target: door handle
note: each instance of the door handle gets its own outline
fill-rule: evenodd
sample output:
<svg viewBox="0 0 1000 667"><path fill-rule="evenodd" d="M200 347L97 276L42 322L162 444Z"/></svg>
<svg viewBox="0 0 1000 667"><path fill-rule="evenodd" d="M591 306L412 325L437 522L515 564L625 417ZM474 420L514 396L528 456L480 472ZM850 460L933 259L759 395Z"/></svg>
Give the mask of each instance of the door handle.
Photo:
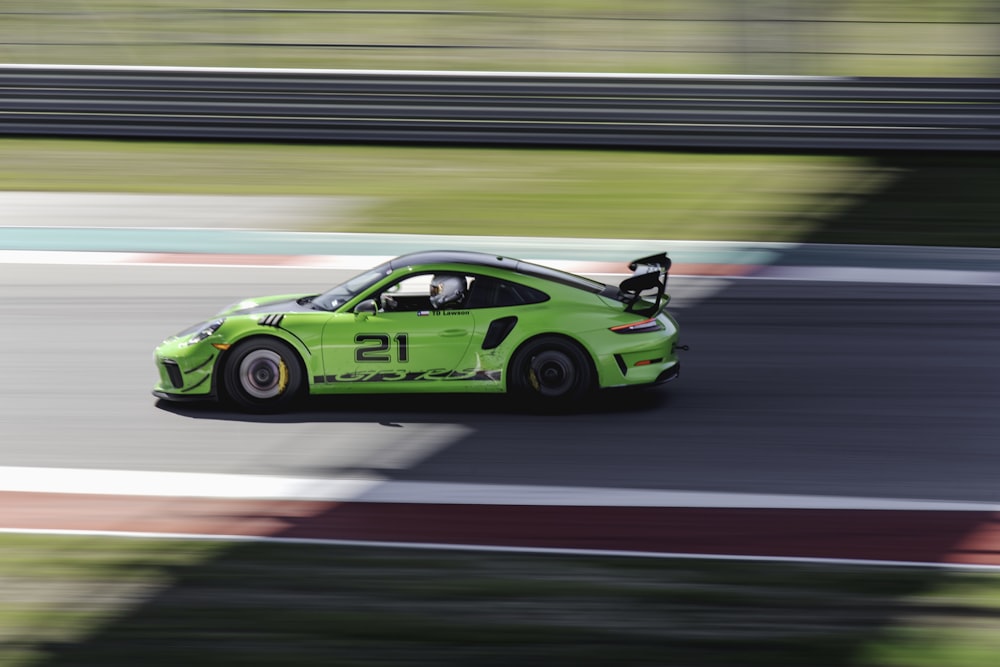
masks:
<svg viewBox="0 0 1000 667"><path fill-rule="evenodd" d="M463 336L468 334L468 330L462 329L446 329L439 334L443 337L458 337Z"/></svg>

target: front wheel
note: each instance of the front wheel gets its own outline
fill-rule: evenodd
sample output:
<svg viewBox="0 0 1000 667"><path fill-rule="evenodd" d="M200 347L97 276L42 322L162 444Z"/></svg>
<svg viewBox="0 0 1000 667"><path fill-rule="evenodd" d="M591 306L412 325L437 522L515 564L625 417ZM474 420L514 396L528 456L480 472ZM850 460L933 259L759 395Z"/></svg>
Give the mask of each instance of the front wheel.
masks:
<svg viewBox="0 0 1000 667"><path fill-rule="evenodd" d="M225 365L224 379L226 392L239 408L248 412L273 412L285 408L292 402L302 386L302 372L296 352L284 342L274 339L253 339L243 343L230 353Z"/></svg>
<svg viewBox="0 0 1000 667"><path fill-rule="evenodd" d="M554 408L564 408L587 393L593 385L593 374L589 357L579 346L571 341L553 336L545 336L529 342L517 351L510 365L509 390L532 407Z"/></svg>

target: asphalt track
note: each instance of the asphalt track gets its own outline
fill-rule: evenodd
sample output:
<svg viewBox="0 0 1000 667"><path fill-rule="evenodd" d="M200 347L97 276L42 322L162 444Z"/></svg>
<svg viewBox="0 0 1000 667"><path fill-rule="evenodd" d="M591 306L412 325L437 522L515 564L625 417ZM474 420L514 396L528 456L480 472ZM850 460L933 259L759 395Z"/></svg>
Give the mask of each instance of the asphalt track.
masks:
<svg viewBox="0 0 1000 667"><path fill-rule="evenodd" d="M1000 355L996 354L1000 316L1000 287L991 285L880 283L695 277L672 279L684 342L690 345L679 382L648 392L603 394L575 415L525 415L492 397L355 397L315 400L286 416L247 416L209 407L158 403L149 392L155 378L151 349L166 336L242 296L311 290L336 280L336 271L298 268L0 263L0 348L5 351L0 394L4 445L0 449L0 529L178 533L628 552L1000 565L1000 411ZM24 490L15 482L32 469L193 472L185 491L139 493L107 484L83 493L66 493L71 487ZM367 491L311 498L206 498L194 481L203 474L363 482Z"/></svg>

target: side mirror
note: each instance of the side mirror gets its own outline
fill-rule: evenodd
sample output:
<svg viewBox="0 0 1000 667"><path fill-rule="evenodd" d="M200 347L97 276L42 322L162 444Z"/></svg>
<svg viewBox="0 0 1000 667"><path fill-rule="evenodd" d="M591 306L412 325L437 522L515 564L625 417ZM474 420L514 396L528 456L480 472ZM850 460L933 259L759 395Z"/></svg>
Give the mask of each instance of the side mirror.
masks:
<svg viewBox="0 0 1000 667"><path fill-rule="evenodd" d="M372 299L368 299L361 302L355 307L353 312L358 316L365 318L378 312L378 304L376 300Z"/></svg>

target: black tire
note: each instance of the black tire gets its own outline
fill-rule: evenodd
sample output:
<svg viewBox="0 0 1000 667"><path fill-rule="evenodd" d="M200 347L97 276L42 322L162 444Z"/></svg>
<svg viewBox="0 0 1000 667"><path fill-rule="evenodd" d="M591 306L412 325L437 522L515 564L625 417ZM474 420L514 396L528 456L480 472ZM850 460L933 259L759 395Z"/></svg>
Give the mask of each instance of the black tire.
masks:
<svg viewBox="0 0 1000 667"><path fill-rule="evenodd" d="M224 374L224 392L242 410L248 412L275 412L286 408L293 402L303 385L303 373L301 364L295 351L284 342L273 338L256 338L245 341L230 351L226 360Z"/></svg>
<svg viewBox="0 0 1000 667"><path fill-rule="evenodd" d="M592 390L594 374L589 356L580 346L570 340L555 336L543 336L525 343L513 356L509 369L509 389L525 406L537 409L565 409Z"/></svg>

